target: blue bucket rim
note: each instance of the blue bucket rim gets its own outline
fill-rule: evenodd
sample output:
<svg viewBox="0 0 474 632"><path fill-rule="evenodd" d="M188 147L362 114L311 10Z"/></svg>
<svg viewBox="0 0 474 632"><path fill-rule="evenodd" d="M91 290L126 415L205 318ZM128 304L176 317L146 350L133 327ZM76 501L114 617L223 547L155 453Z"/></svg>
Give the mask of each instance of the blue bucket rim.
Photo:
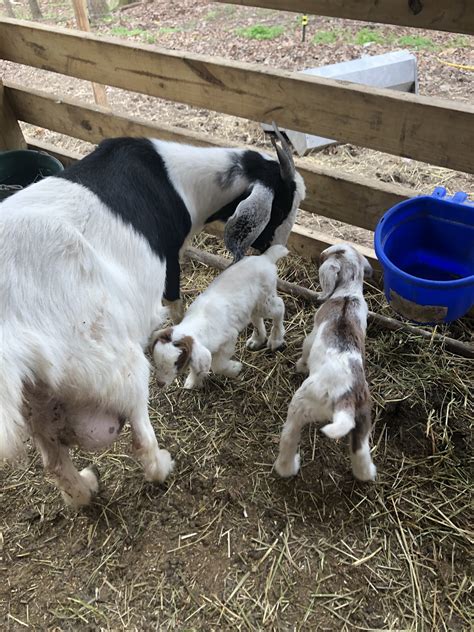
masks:
<svg viewBox="0 0 474 632"><path fill-rule="evenodd" d="M422 195L404 200L389 209L379 220L375 229L374 242L374 246L377 257L384 267L387 267L392 273L393 271L412 284L429 288L441 287L450 288L457 288L474 283L474 275L470 275L457 280L438 281L426 279L409 274L397 266L386 256L382 246L380 233L383 221L389 218L397 212L401 207L412 204L415 201L436 199L445 203L456 204L464 204L456 200L447 199L443 196L433 194L431 195ZM472 206L469 202L466 206ZM474 214L474 205L472 209Z"/></svg>

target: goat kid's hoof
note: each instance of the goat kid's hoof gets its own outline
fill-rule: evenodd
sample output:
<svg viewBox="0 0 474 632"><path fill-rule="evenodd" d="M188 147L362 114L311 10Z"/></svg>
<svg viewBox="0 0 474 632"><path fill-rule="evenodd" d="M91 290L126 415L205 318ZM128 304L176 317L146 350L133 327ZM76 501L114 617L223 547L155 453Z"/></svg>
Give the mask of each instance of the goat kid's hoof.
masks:
<svg viewBox="0 0 474 632"><path fill-rule="evenodd" d="M226 367L222 372L222 374L226 377L232 378L236 378L240 373L243 367L242 363L237 361L230 361Z"/></svg>
<svg viewBox="0 0 474 632"><path fill-rule="evenodd" d="M285 346L285 342L283 338L279 339L269 339L267 342L266 347L273 352L280 350L282 350Z"/></svg>
<svg viewBox="0 0 474 632"><path fill-rule="evenodd" d="M169 474L173 471L175 464L169 452L164 449L159 449L152 463L147 466L145 472L145 479L150 482L157 482L161 483L165 481Z"/></svg>
<svg viewBox="0 0 474 632"><path fill-rule="evenodd" d="M251 338L249 338L246 342L246 348L247 348L252 351L257 351L262 349L266 347L266 340L261 341L257 341Z"/></svg>
<svg viewBox="0 0 474 632"><path fill-rule="evenodd" d="M276 461L274 465L275 470L280 476L284 478L288 478L297 475L299 471L300 467L300 455L297 453L292 461L285 461L279 457Z"/></svg>
<svg viewBox="0 0 474 632"><path fill-rule="evenodd" d="M296 370L297 372L302 374L306 374L309 372L307 363L303 360L301 358L297 361L296 366Z"/></svg>
<svg viewBox="0 0 474 632"><path fill-rule="evenodd" d="M375 481L377 473L377 467L372 463L365 466L353 467L353 474L356 479L363 482Z"/></svg>

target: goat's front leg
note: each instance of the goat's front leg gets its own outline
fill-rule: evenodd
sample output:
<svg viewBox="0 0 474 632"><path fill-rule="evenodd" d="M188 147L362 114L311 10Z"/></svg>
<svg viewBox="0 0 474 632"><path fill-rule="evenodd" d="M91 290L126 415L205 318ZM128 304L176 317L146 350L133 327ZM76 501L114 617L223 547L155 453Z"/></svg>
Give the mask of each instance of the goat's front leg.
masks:
<svg viewBox="0 0 474 632"><path fill-rule="evenodd" d="M266 306L266 316L273 320L271 331L267 342L267 346L270 350L275 351L284 345L284 336L285 332L283 324L285 309L284 303L282 299L276 295L275 295L268 299L265 308Z"/></svg>
<svg viewBox="0 0 474 632"><path fill-rule="evenodd" d="M144 405L130 416L130 422L132 433L133 448L136 456L142 464L144 471L145 479L151 482L163 482L172 471L174 467L174 463L169 452L164 449L159 449L157 439L149 418L146 399Z"/></svg>
<svg viewBox="0 0 474 632"><path fill-rule="evenodd" d="M293 397L289 406L286 421L283 427L280 439L279 455L274 465L275 469L280 476L285 477L295 476L298 472L300 467L300 457L297 451L301 436L302 428L311 421L311 407L306 398L304 383Z"/></svg>
<svg viewBox="0 0 474 632"><path fill-rule="evenodd" d="M163 302L168 308L170 317L174 325L179 324L183 318L184 314L184 307L182 299L180 295L180 267L179 254L175 251L166 259L166 283Z"/></svg>
<svg viewBox="0 0 474 632"><path fill-rule="evenodd" d="M231 359L235 352L236 340L236 336L230 340L219 348L219 349L213 356L211 368L217 374L223 375L227 377L233 378L237 377L242 369L242 363Z"/></svg>
<svg viewBox="0 0 474 632"><path fill-rule="evenodd" d="M309 373L308 363L308 359L316 336L317 330L315 327L311 332L305 339L303 343L302 354L300 358L296 364L296 368L297 372L305 374Z"/></svg>

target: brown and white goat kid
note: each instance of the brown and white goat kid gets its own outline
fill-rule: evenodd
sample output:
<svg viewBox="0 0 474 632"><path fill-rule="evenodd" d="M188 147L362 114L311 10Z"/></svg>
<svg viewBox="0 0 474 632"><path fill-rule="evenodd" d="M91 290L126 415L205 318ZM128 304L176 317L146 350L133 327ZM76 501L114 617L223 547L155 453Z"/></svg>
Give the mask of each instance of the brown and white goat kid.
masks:
<svg viewBox="0 0 474 632"><path fill-rule="evenodd" d="M350 433L350 455L353 473L356 478L363 481L374 480L376 476L376 468L371 459L369 443L369 436L371 429L371 408L370 395L364 372L365 338L368 308L363 295L363 277L371 275L372 270L367 260L348 244L338 244L327 249L321 254L319 276L322 292L320 298L325 301L315 314L313 330L304 341L302 355L297 364L297 371L310 374L292 398L281 436L279 455L275 464L276 471L283 477L296 475L300 466L300 458L297 451L302 429L308 422L331 422L320 429L330 438L337 439Z"/></svg>
<svg viewBox="0 0 474 632"><path fill-rule="evenodd" d="M266 346L273 351L277 349L284 343L284 302L277 294L277 261L288 254L287 248L281 245L275 245L259 256L246 257L223 271L192 304L187 311L181 323L175 326L155 332L151 341L151 348L157 374L157 381L162 386L168 385L181 373L190 368L184 387L188 389L201 387L205 376L211 371L229 377L236 377L242 369L242 364L232 359L239 333L252 322L255 331L247 341L247 348L258 349L266 343L265 317L273 320L273 325Z"/></svg>

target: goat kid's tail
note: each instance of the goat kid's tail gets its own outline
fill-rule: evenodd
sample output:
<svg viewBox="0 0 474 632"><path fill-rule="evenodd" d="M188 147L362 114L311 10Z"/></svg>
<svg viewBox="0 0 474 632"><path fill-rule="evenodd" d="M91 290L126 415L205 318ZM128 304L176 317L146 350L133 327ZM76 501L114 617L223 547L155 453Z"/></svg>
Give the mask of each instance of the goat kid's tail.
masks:
<svg viewBox="0 0 474 632"><path fill-rule="evenodd" d="M289 251L285 246L278 244L273 246L272 246L265 251L262 256L266 256L271 262L275 264L280 259L288 255Z"/></svg>
<svg viewBox="0 0 474 632"><path fill-rule="evenodd" d="M345 408L343 409L335 410L332 423L326 425L321 428L321 431L327 436L332 439L338 439L348 434L355 426L355 419L354 410L350 408Z"/></svg>
<svg viewBox="0 0 474 632"><path fill-rule="evenodd" d="M20 365L11 360L4 348L4 341L0 330L0 464L4 461L12 461L23 455L25 451L25 441L28 436L26 424L22 412L22 398L23 383Z"/></svg>

